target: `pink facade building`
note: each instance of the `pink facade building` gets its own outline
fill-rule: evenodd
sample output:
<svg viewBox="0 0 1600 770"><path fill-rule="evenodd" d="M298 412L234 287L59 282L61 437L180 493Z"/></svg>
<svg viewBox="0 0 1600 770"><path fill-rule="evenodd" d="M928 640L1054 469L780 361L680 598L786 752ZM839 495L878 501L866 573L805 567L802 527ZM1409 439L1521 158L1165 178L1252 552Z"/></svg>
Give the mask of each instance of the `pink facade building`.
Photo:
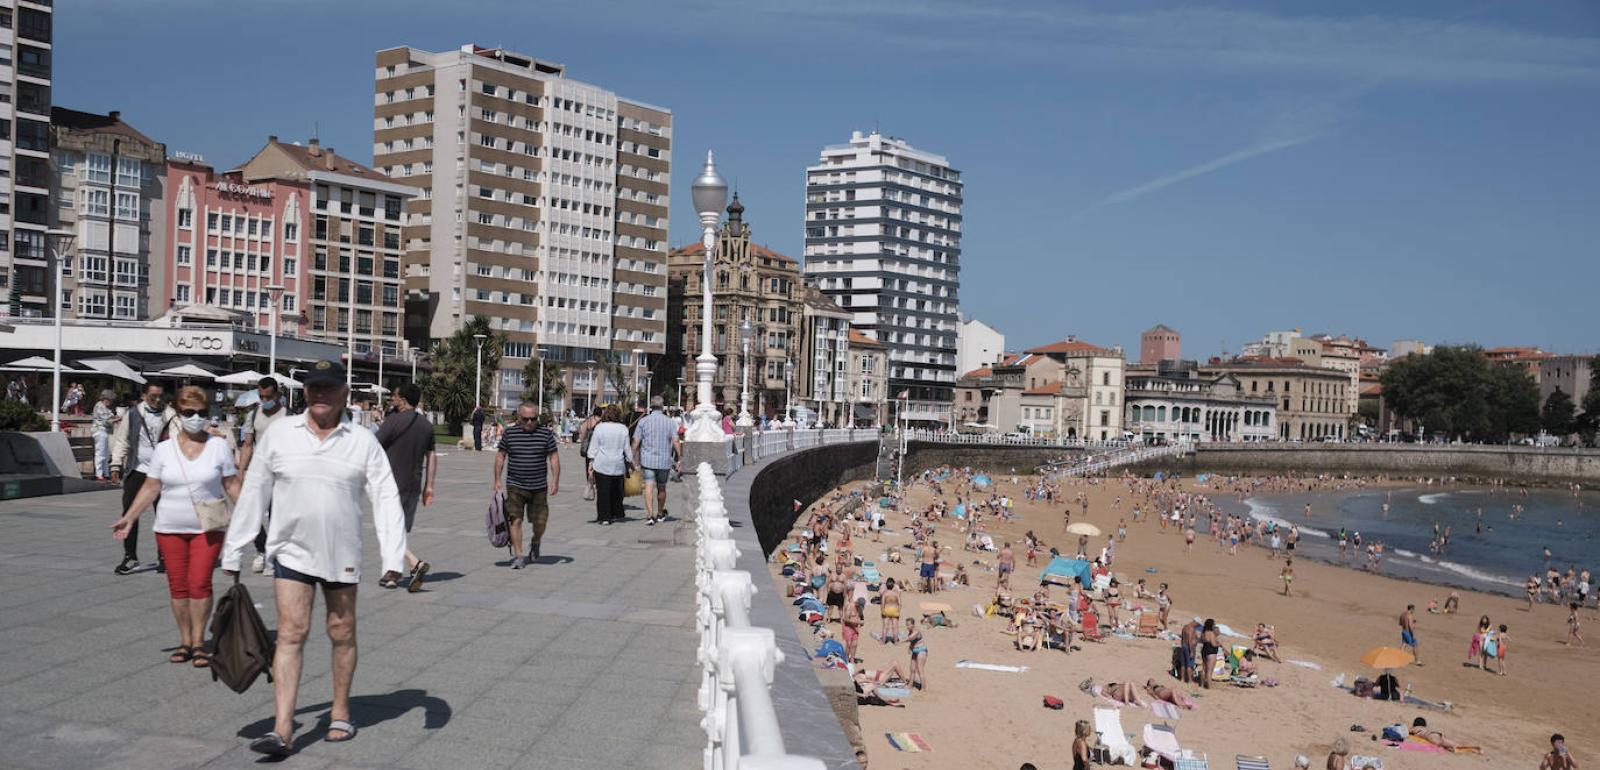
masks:
<svg viewBox="0 0 1600 770"><path fill-rule="evenodd" d="M169 296L162 298L162 310L200 306L234 311L258 328L270 328L271 294L266 287L276 284L284 286L281 308L291 319L305 307L305 281L301 270L307 224L307 186L273 179L246 181L238 170L218 174L209 166L182 160L168 160L167 167L169 217ZM286 334L295 331L288 323L279 326Z"/></svg>
<svg viewBox="0 0 1600 770"><path fill-rule="evenodd" d="M1181 358L1181 336L1179 332L1163 324L1159 324L1141 334L1140 364L1155 364L1165 360L1177 360Z"/></svg>

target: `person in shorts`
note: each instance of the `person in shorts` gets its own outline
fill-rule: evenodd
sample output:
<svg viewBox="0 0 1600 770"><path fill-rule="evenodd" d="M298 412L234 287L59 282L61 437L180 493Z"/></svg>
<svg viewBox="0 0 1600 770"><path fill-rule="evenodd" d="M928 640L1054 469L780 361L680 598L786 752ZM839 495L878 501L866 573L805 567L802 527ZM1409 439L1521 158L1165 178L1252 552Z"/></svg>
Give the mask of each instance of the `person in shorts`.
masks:
<svg viewBox="0 0 1600 770"><path fill-rule="evenodd" d="M437 458L433 423L417 409L421 399L421 389L414 383L409 382L401 385L390 395L392 411L382 422L377 433L377 439L384 449L389 460L400 496L406 533L411 533L419 501L424 506L430 505L434 497L434 482ZM431 566L410 549L409 538L405 561L411 570L407 581L408 592L416 593ZM384 588L398 588L398 581L387 577L379 583Z"/></svg>
<svg viewBox="0 0 1600 770"><path fill-rule="evenodd" d="M552 431L538 424L537 407L529 402L523 402L518 409L517 424L506 431L498 446L494 471L494 488L497 493L504 492L506 496L504 509L514 554L511 564L512 569L520 569L539 558L542 538L547 526L549 510L548 497L556 495L559 487L560 466L557 441ZM526 519L532 531L528 555L522 555L522 523Z"/></svg>
<svg viewBox="0 0 1600 770"><path fill-rule="evenodd" d="M645 484L644 499L648 519L646 525L653 525L666 518L667 484L675 464L675 454L679 448L677 423L664 413L664 400L660 395L651 397L649 414L639 420L634 427L632 447L635 465L641 468Z"/></svg>

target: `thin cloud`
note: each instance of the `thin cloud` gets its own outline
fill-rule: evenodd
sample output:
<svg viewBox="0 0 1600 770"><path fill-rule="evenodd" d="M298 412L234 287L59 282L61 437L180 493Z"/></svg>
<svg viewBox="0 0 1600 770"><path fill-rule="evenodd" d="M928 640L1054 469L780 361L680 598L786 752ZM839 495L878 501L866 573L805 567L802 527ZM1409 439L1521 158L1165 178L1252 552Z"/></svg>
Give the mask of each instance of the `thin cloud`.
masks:
<svg viewBox="0 0 1600 770"><path fill-rule="evenodd" d="M1092 205L1072 215L1068 221L1076 221L1091 212L1104 207L1126 203L1175 185L1194 179L1255 158L1293 148L1317 140L1330 132L1324 131L1292 138L1271 141L1232 152L1191 167L1109 195Z"/></svg>

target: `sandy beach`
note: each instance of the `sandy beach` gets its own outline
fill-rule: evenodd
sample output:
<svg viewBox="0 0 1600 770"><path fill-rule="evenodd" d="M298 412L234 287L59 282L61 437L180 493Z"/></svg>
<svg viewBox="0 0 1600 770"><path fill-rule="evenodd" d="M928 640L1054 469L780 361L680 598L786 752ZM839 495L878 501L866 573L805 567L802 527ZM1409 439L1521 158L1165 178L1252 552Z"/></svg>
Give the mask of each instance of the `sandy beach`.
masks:
<svg viewBox="0 0 1600 770"><path fill-rule="evenodd" d="M1078 641L1074 650L1017 651L1003 618L976 618L970 608L993 597L995 553L964 552L957 519L937 525L949 574L957 561L966 564L972 586L931 595L904 593L905 617L919 617L923 600L953 604L960 626L927 630L927 689L907 697L905 708L861 706L861 738L873 768L1015 768L1028 761L1043 769L1069 767L1073 725L1077 719L1093 720L1093 707L1111 705L1078 690L1080 681L1144 683L1150 677L1195 697L1198 707L1172 724L1183 747L1206 751L1212 768L1232 768L1236 754L1265 755L1274 767L1292 767L1294 755L1304 753L1320 769L1335 737L1346 737L1354 754L1380 756L1388 768L1536 767L1552 732L1562 732L1579 762L1597 762L1594 730L1600 718L1592 693L1600 686L1600 625L1593 610L1580 611L1590 646L1567 647L1566 609L1544 604L1528 612L1522 600L1462 590L1458 615L1425 613L1429 600L1443 602L1450 590L1297 559L1293 597L1282 596L1281 562L1248 545L1232 556L1202 532L1191 552L1185 554L1183 534L1147 519L1128 523L1128 539L1117 546L1113 572L1124 585L1125 617L1138 605L1155 606L1133 598L1134 580L1171 586L1173 631L1188 617L1210 618L1248 635L1259 621L1275 625L1284 663L1261 660L1262 675L1280 681L1278 687L1181 686L1167 674L1173 643L1156 639L1111 637L1104 643ZM1358 658L1373 646L1399 646L1398 617L1408 603L1416 605L1421 662L1395 673L1420 698L1453 703L1449 713L1355 697L1330 685L1334 677L1376 676ZM987 534L1016 544L1030 528L1049 546L1073 553L1077 537L1062 533L1062 503L1029 502L1022 493L1035 479L995 476L995 492L1013 497L1017 516L1010 522L987 518ZM916 484L899 510L889 512L882 544L857 536L854 550L898 582L914 581L915 564L886 564L882 554L910 541L908 511L923 509L936 499L928 485ZM1093 485L1067 478L1060 482L1065 499L1087 491L1090 511L1085 519L1073 504L1073 521L1088 520L1110 536L1131 512L1133 498L1122 481L1113 479ZM1385 726L1419 716L1457 742L1482 746L1482 754L1436 754L1390 749L1371 739ZM1510 629L1506 677L1462 666L1476 622L1484 614ZM864 632L857 655L870 670L910 662L906 645L884 645ZM1025 548L1017 547L1013 594L1027 595L1048 555L1035 567L1025 566ZM1148 709L1122 708L1124 732L1140 734L1146 724L1165 722ZM897 752L884 733L918 732L932 751ZM1029 668L1019 673L954 668L959 659ZM877 604L871 604L864 631L876 633L882 625ZM1062 711L1042 707L1046 694L1066 701ZM1184 486L1202 494L1217 494L1186 479ZM1092 554L1105 544L1105 536L1092 539ZM808 639L811 629L797 622L796 631Z"/></svg>

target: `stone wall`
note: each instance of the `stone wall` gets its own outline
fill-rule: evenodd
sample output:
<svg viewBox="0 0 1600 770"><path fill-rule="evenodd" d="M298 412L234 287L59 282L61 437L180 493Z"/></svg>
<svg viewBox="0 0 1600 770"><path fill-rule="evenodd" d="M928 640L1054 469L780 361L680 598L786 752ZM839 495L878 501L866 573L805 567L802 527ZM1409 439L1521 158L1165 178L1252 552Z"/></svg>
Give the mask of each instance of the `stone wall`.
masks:
<svg viewBox="0 0 1600 770"><path fill-rule="evenodd" d="M848 482L872 479L878 444L874 441L860 442L816 447L781 456L754 466L754 478L750 485L749 508L763 554L769 554L786 539L796 520L795 500L805 508L837 487Z"/></svg>
<svg viewBox="0 0 1600 770"><path fill-rule="evenodd" d="M1600 486L1600 451L1579 449L1546 449L1499 446L1435 446L1396 444L1368 445L1292 445L1201 444L1192 455L1165 458L1138 466L1139 470L1171 469L1183 472L1250 473L1345 473L1493 478L1554 483L1576 482Z"/></svg>
<svg viewBox="0 0 1600 770"><path fill-rule="evenodd" d="M962 444L910 441L908 445L905 471L908 476L939 466L969 467L994 473L1009 473L1014 468L1018 474L1032 473L1041 463L1080 454L1084 450L1050 447Z"/></svg>

